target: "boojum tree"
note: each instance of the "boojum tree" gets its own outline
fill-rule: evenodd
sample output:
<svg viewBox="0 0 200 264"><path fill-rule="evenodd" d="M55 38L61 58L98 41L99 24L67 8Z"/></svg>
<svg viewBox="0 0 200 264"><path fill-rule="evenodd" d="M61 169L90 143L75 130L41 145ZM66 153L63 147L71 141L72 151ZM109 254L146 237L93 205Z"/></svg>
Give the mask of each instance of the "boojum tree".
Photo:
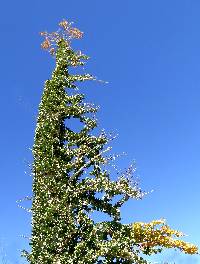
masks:
<svg viewBox="0 0 200 264"><path fill-rule="evenodd" d="M104 131L94 132L98 122L94 116L98 108L91 104L85 102L84 94L79 92L77 83L96 79L89 74L71 74L70 70L79 66L83 66L88 57L78 51L72 50L71 40L82 38L83 34L79 29L73 27L71 23L64 20L59 23L59 30L52 33L42 32L41 34L45 39L41 47L47 50L55 59L56 64L51 79L46 81L39 109L33 149L33 165L32 169L33 177L32 219L31 252L23 252L30 264L59 264L128 263L149 263L145 260L145 256L160 252L164 248L173 248L178 249L188 254L197 254L197 247L178 239L183 233L172 229L162 220L153 221L149 223L135 222L128 224L121 224L120 207L131 198L140 200L144 194L139 187L137 182L132 175L133 167L129 168L126 172L114 179L106 166L111 162L112 157L108 154L110 137ZM95 223L91 215L93 211L99 211L108 215L110 220ZM69 125L71 119L77 119L81 125L80 131L74 131Z"/></svg>

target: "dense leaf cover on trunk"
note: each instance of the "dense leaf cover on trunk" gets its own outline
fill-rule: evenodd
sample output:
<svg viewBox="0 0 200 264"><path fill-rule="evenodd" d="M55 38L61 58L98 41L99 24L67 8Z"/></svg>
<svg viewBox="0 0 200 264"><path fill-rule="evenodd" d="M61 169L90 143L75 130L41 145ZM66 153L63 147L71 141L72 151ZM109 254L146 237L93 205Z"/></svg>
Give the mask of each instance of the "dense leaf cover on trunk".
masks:
<svg viewBox="0 0 200 264"><path fill-rule="evenodd" d="M77 264L124 263L128 264L135 263L147 263L144 256L159 252L164 248L178 248L186 253L193 254L197 253L197 247L175 238L182 235L180 232L170 229L163 220L153 221L149 223L141 223L121 224L120 207L131 198L140 199L145 195L138 186L137 182L133 180L131 168L116 179L112 178L106 166L112 158L105 153L111 149L107 145L110 140L109 136L103 131L98 134L93 132L97 125L95 114L98 108L91 104L85 102L84 94L80 93L76 86L80 82L96 79L88 74L70 74L70 69L79 66L83 66L88 57L78 51L74 51L71 46L71 39L81 38L83 34L66 21L61 21L59 31L50 34L44 31L40 34L45 37L42 47L50 52L55 59L56 63L51 79L46 81L39 109L33 149L34 160L33 165L33 191L32 220L31 253L24 252L30 264ZM99 211L108 215L111 220L96 223L91 216L92 211ZM81 129L77 132L70 128L69 123L73 119L80 121Z"/></svg>

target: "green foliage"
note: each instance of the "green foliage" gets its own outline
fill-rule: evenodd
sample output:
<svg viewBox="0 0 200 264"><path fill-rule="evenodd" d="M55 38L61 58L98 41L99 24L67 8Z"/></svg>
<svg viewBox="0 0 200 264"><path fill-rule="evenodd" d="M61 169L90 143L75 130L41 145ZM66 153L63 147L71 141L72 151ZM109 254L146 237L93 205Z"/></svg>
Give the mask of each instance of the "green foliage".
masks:
<svg viewBox="0 0 200 264"><path fill-rule="evenodd" d="M127 263L148 263L139 255L143 253L148 254L160 252L162 245L158 248L156 244L149 247L144 245L144 236L135 236L136 228L133 224L125 225L121 223L120 207L131 198L140 199L144 195L135 181L132 180L132 168L114 180L105 166L110 162L110 156L105 155L110 148L106 147L110 139L103 131L96 135L92 132L97 126L95 114L99 108L85 102L84 94L79 93L76 85L80 82L96 79L88 74L71 74L70 69L84 64L88 57L71 49L71 39L83 37L81 32L69 23L63 20L60 24L60 31L49 34L45 31L41 34L46 38L41 47L50 51L56 62L55 70L53 71L51 79L46 81L39 109L33 149L34 160L33 165L33 176L32 235L30 244L32 249L30 253L24 252L30 264L60 264ZM100 211L111 217L110 221L95 223L90 215L94 211ZM80 131L76 132L70 129L69 124L70 119L78 120L82 126ZM115 196L121 197L116 201Z"/></svg>

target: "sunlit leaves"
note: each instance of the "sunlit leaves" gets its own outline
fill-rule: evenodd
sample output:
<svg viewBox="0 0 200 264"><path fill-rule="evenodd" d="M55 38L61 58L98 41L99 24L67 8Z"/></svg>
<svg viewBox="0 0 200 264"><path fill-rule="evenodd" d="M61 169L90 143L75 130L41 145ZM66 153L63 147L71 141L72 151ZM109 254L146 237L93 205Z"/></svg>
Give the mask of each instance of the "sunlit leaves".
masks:
<svg viewBox="0 0 200 264"><path fill-rule="evenodd" d="M182 233L170 229L162 220L148 223L135 223L127 225L121 224L120 207L131 198L142 199L145 193L139 188L138 183L133 177L134 167L132 166L123 173L116 179L111 178L111 173L105 168L116 156L106 156L111 148L107 145L111 139L105 132L93 133L98 124L94 115L99 109L92 104L86 103L84 94L78 92L77 87L78 83L96 79L89 74L69 74L69 68L83 65L88 58L80 52L74 51L71 47L71 40L81 38L83 33L68 22L64 20L59 24L60 28L57 32L49 33L45 32L41 34L45 39L41 46L55 56L56 66L51 79L46 81L39 109L33 147L33 187L32 222L31 253L24 252L30 264L77 264L124 263L128 264L135 263L140 264L148 262L141 257L141 253L148 255L160 252L162 248L176 248L191 255L197 253L197 247L177 239ZM95 211L99 211L109 216L111 220L98 223L94 222L90 214ZM70 128L69 123L73 118L80 122L80 130L77 132ZM116 197L120 197L117 201Z"/></svg>

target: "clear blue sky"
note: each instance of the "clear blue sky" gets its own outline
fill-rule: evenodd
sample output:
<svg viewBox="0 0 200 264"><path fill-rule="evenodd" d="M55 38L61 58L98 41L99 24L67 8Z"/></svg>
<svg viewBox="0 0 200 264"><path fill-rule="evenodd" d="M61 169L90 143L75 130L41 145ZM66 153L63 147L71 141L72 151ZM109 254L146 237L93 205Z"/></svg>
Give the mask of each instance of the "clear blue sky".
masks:
<svg viewBox="0 0 200 264"><path fill-rule="evenodd" d="M31 193L31 179L28 165L31 161L31 153L37 109L43 87L43 83L50 75L53 65L53 61L48 54L40 49L41 39L38 32L45 30L56 30L58 22L64 18L76 22L76 26L85 32L84 39L75 45L92 57L87 67L88 71L109 82L107 85L93 84L88 85L88 101L92 101L101 106L99 117L100 126L109 131L115 131L120 134L114 145L114 152L127 152L128 156L119 162L124 168L132 159L136 160L142 188L155 191L142 201L129 203L123 209L123 222L147 221L164 217L173 228L180 229L188 235L187 240L200 245L200 212L199 208L200 200L199 190L200 184L200 17L200 0L169 0L165 1L149 0L87 0L23 1L5 1L1 3L0 17L1 39L0 45L1 57L1 101L0 108L1 118L0 141L1 182L0 187L0 241L10 263L23 263L19 256L19 250L28 242L19 236L30 234L30 215L17 207L15 201ZM188 257L170 252L161 259L182 264L200 263L200 257Z"/></svg>

